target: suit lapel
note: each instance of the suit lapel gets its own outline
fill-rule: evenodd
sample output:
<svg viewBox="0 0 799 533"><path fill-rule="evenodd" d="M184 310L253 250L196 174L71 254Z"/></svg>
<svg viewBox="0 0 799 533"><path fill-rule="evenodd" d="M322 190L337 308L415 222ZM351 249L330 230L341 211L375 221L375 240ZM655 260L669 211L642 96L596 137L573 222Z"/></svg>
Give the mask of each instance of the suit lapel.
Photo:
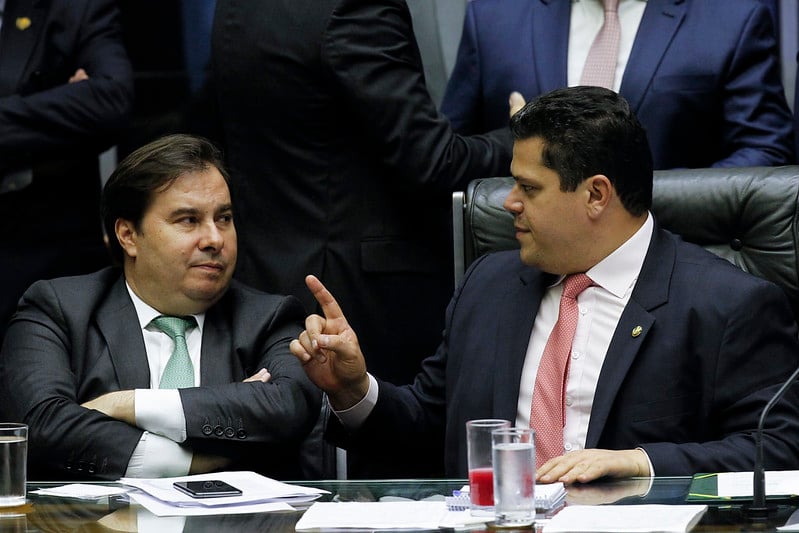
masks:
<svg viewBox="0 0 799 533"><path fill-rule="evenodd" d="M239 367L227 358L234 357L230 344L231 333L226 326L219 311L220 305L215 305L207 312L204 324L202 338L200 379L202 386L230 383L236 381L240 381L241 377L235 376L235 368Z"/></svg>
<svg viewBox="0 0 799 533"><path fill-rule="evenodd" d="M656 224L652 240L639 277L630 299L622 314L609 346L599 377L593 403L585 444L586 448L596 447L620 387L625 379L628 371L655 322L655 318L649 311L667 302L676 253L674 244Z"/></svg>
<svg viewBox="0 0 799 533"><path fill-rule="evenodd" d="M49 0L7 0L3 17L2 29L0 29L0 97L16 93L20 80L33 52L39 36L43 30L46 23L49 6Z"/></svg>
<svg viewBox="0 0 799 533"><path fill-rule="evenodd" d="M106 301L98 308L97 317L98 327L106 342L109 355L112 361L121 390L128 390L138 388L150 388L150 380L149 367L144 342L135 309L126 288L123 276L114 284Z"/></svg>
<svg viewBox="0 0 799 533"><path fill-rule="evenodd" d="M630 55L620 88L620 92L627 100L634 111L638 111L644 96L651 87L652 80L668 48L685 17L688 1L684 0L648 0Z"/></svg>
<svg viewBox="0 0 799 533"><path fill-rule="evenodd" d="M515 421L523 366L535 316L539 308L544 288L548 280L547 276L533 275L531 268L521 274L517 284L511 285L503 299L508 304L501 306L497 329L495 367L499 370L494 373L494 391L493 395L494 417Z"/></svg>
<svg viewBox="0 0 799 533"><path fill-rule="evenodd" d="M531 3L533 8L532 17L533 60L539 87L539 95L555 89L567 86L567 77L568 33L571 4L570 0L536 0Z"/></svg>

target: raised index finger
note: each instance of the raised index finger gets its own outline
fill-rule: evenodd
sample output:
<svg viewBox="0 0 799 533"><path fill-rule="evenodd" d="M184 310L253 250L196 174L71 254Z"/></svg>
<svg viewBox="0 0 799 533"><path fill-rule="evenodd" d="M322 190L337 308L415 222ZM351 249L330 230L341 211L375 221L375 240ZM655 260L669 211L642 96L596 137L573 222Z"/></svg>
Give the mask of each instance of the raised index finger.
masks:
<svg viewBox="0 0 799 533"><path fill-rule="evenodd" d="M337 319L344 318L343 313L339 305L331 293L322 283L319 279L312 275L308 275L305 279L306 285L320 305L323 313L326 319Z"/></svg>

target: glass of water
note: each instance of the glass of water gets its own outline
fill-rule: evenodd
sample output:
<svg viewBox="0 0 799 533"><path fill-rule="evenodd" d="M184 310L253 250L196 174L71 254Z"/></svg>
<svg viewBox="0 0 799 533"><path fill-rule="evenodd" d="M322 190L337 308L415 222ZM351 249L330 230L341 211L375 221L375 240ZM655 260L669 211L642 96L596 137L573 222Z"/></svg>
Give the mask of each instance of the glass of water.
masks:
<svg viewBox="0 0 799 533"><path fill-rule="evenodd" d="M528 526L534 522L536 513L534 496L535 476L535 463L534 430L527 428L504 428L492 431L492 444L495 517L497 527L507 527Z"/></svg>
<svg viewBox="0 0 799 533"><path fill-rule="evenodd" d="M14 423L0 423L0 507L7 507L23 505L26 500L26 478L27 444L28 429L27 425Z"/></svg>

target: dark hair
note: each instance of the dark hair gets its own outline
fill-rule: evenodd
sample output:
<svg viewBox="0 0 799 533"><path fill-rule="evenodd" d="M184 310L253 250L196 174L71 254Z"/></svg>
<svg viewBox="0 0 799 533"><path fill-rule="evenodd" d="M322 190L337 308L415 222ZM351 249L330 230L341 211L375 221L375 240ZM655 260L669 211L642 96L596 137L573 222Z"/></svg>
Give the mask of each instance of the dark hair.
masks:
<svg viewBox="0 0 799 533"><path fill-rule="evenodd" d="M118 218L130 220L138 230L143 217L153 198L153 193L167 188L179 177L188 173L205 171L212 167L216 167L227 183L230 179L223 166L221 152L209 141L203 137L181 134L176 134L163 137L139 148L123 159L111 175L103 189L101 200L101 216L113 259L121 263L124 257L124 252L115 235L115 225Z"/></svg>
<svg viewBox="0 0 799 533"><path fill-rule="evenodd" d="M612 182L624 207L634 215L641 215L652 206L653 163L646 132L624 99L613 91L599 87L579 86L555 90L543 95L526 105L511 118L510 126L515 139L520 140L537 137L543 141L543 164L559 174L562 191L574 191L582 181L595 174L604 174Z"/></svg>

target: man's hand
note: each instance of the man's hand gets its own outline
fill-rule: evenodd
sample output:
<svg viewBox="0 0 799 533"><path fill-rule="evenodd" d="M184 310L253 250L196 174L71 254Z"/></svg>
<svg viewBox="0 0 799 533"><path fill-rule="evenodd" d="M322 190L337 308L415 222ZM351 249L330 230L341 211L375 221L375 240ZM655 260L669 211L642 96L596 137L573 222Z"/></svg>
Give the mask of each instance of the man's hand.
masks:
<svg viewBox="0 0 799 533"><path fill-rule="evenodd" d="M90 79L87 73L84 69L80 68L69 78L68 83L73 83Z"/></svg>
<svg viewBox="0 0 799 533"><path fill-rule="evenodd" d="M510 94L509 98L509 102L510 116L511 117L523 107L526 103L524 97L518 92L515 91Z"/></svg>
<svg viewBox="0 0 799 533"><path fill-rule="evenodd" d="M623 477L650 476L649 464L646 454L641 449L623 450L586 449L571 452L548 461L537 470L536 480L541 483L551 483L559 481L565 484L578 483L586 483L605 476L618 478Z"/></svg>
<svg viewBox="0 0 799 533"><path fill-rule="evenodd" d="M364 358L355 333L349 325L340 307L332 295L315 276L310 275L306 277L306 284L321 307L324 316L310 315L306 320L306 329L290 345L291 352L301 361L308 376L318 387L327 393L330 402L334 409L343 410L353 406L365 396L369 385Z"/></svg>
<svg viewBox="0 0 799 533"><path fill-rule="evenodd" d="M268 382L271 376L267 369L263 368L257 372L253 375L243 380L243 382L252 382L259 381L264 383Z"/></svg>
<svg viewBox="0 0 799 533"><path fill-rule="evenodd" d="M135 390L122 390L108 393L82 404L82 407L99 411L111 417L129 424L135 426Z"/></svg>

